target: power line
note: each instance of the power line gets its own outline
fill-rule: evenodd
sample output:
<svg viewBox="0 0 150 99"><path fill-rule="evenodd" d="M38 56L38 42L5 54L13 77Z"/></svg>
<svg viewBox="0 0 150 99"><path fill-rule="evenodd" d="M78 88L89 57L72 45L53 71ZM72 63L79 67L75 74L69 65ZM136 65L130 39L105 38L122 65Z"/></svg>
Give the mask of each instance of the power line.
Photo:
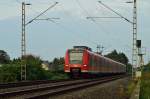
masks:
<svg viewBox="0 0 150 99"><path fill-rule="evenodd" d="M62 25L54 21L53 19L59 19L57 18L45 18L43 19L35 19L38 20L44 20L49 21L55 24L65 30L69 30L68 31L73 33L73 34L77 34L75 33L72 32L74 31L69 28L65 27ZM31 9L35 11L33 12L39 13L33 9ZM96 43L92 41L91 43L96 44ZM88 39L84 40L86 41L90 40ZM74 20L73 18L72 21Z"/></svg>
<svg viewBox="0 0 150 99"><path fill-rule="evenodd" d="M108 34L110 34L110 32L109 32L107 28L107 30L100 24L95 21L94 18L90 17L92 18L90 18L93 23L94 23L96 27L101 28L102 31ZM79 6L84 12L88 17L85 18L89 19L87 18L91 16L87 10L83 7L79 1L80 0L75 0L76 2ZM99 29L98 31L100 32Z"/></svg>
<svg viewBox="0 0 150 99"><path fill-rule="evenodd" d="M34 20L44 20L49 21L60 27L65 30L69 30L67 31L74 33L72 34L76 34L74 31L69 28L68 28L64 26L59 23L56 22L52 19L59 19L57 18L46 18L40 19L42 18L38 19L38 18ZM92 41L90 42L96 45L98 43L96 43ZM83 38L86 39L83 41L87 41L86 42L90 40L88 39ZM33 9L31 9L35 11L33 12L39 13ZM74 20L73 18L72 21ZM77 36L80 37L82 36Z"/></svg>
<svg viewBox="0 0 150 99"><path fill-rule="evenodd" d="M54 2L56 3L52 5L42 12L34 18L25 24L26 25L30 24L32 22L38 18L42 15L46 13L46 12L52 8L57 4L58 4L58 2Z"/></svg>
<svg viewBox="0 0 150 99"><path fill-rule="evenodd" d="M111 33L102 26L93 19L95 18L90 18L93 23L104 31L105 33L109 34ZM87 16L91 16L90 15L87 10L83 7L79 1L80 0L75 0L79 6L84 12ZM115 18L121 18L119 17L112 17ZM117 41L121 39L113 38L116 39L117 39ZM109 18L108 16L107 18ZM87 18L88 20L88 17ZM99 31L99 30L98 29L98 31ZM115 37L116 37L116 36L115 35Z"/></svg>
<svg viewBox="0 0 150 99"><path fill-rule="evenodd" d="M133 21L131 21L125 17L123 16L119 13L112 9L108 6L100 1L99 2L99 3L108 9L113 12L117 15L121 17L120 18L124 19L126 21L132 24L133 28L133 42L132 46L133 44L132 53L132 78L133 76L134 70L134 66L136 69L137 65L137 49L136 45L137 39L137 0L134 0L134 2L126 2L129 3L134 3L133 8Z"/></svg>
<svg viewBox="0 0 150 99"><path fill-rule="evenodd" d="M61 24L51 20L48 21L50 21L58 26L64 30L68 30L67 31L72 33L73 34L78 34L76 32L68 27L66 27L63 25L61 25ZM82 37L84 40L85 41L88 43L90 43L88 41L90 40L84 37ZM92 43L96 45L97 45L97 43L92 41L89 41ZM81 36L77 35L75 36L77 36L81 38Z"/></svg>
<svg viewBox="0 0 150 99"><path fill-rule="evenodd" d="M57 23L58 27L60 24L61 26L64 30L66 29L72 32L74 32L74 31L68 28L61 25L62 24ZM98 43L94 42L88 38L89 39L85 39L86 41L86 42L90 40L92 44L93 43L94 45L98 45L96 44ZM76 23L75 20L76 19L71 18L73 17L69 15L69 16L70 17L72 22L75 23ZM67 13L66 13L63 5L61 5L63 10L64 10L64 13L67 17L68 15ZM89 34L91 32L87 32L87 31L85 32ZM74 34L76 34L75 32Z"/></svg>
<svg viewBox="0 0 150 99"><path fill-rule="evenodd" d="M108 34L110 34L107 30L102 27L104 26L102 26L98 23L92 18L91 19L91 20L95 25L97 28L101 28L101 30ZM91 16L90 15L86 9L82 6L78 0L75 0L76 2L79 6L84 12L87 16ZM102 32L98 30L96 30L99 32Z"/></svg>
<svg viewBox="0 0 150 99"><path fill-rule="evenodd" d="M108 9L113 12L117 15L121 17L119 18L122 18L128 22L132 24L134 23L119 13L115 11L105 4L100 1L98 1L98 2Z"/></svg>

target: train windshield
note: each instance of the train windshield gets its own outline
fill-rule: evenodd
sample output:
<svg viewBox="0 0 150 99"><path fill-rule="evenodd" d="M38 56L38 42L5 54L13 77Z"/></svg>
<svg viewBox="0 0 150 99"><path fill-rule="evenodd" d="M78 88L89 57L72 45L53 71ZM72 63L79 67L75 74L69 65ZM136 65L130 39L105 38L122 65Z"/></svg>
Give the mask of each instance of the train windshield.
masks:
<svg viewBox="0 0 150 99"><path fill-rule="evenodd" d="M70 57L70 64L82 64L83 51L70 51L69 55Z"/></svg>

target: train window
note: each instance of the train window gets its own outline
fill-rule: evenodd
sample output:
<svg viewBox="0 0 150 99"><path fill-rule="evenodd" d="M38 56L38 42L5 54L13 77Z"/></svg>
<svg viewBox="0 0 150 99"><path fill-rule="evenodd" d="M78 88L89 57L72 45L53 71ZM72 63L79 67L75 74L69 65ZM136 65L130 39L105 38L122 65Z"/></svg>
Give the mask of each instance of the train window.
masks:
<svg viewBox="0 0 150 99"><path fill-rule="evenodd" d="M73 64L82 64L82 62L83 52L79 51L72 51L69 53L70 59L70 63Z"/></svg>

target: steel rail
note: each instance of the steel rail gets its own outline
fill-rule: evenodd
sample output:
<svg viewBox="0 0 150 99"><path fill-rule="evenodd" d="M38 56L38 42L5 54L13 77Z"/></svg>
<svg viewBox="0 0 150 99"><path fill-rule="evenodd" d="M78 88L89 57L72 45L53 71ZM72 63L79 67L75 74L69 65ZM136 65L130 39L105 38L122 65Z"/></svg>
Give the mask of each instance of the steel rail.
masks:
<svg viewBox="0 0 150 99"><path fill-rule="evenodd" d="M95 85L104 83L115 80L123 77L121 76L117 77L115 77L104 79L92 81L87 82L74 85L60 88L53 90L49 91L46 93L36 94L31 96L27 96L26 99L37 99L46 98L46 97L55 95L59 94L63 94L64 93L73 91L88 87Z"/></svg>
<svg viewBox="0 0 150 99"><path fill-rule="evenodd" d="M124 77L123 75L118 75L120 76L104 77L95 79L91 79L77 80L68 81L60 82L56 82L45 85L41 84L40 86L40 84L36 87L31 88L27 89L26 88L24 89L17 90L8 92L4 92L0 93L0 98L2 98L14 96L21 96L28 99L39 98L40 99L41 97L45 97L50 95L54 95L60 93L58 94L63 93L69 91L75 90L78 89L83 88L94 85L107 82Z"/></svg>
<svg viewBox="0 0 150 99"><path fill-rule="evenodd" d="M61 80L42 80L28 81L18 82L8 83L0 84L0 91L2 89L13 88L27 86L36 85L41 84L52 83L66 81L70 81L73 79L64 79L66 80L63 79Z"/></svg>

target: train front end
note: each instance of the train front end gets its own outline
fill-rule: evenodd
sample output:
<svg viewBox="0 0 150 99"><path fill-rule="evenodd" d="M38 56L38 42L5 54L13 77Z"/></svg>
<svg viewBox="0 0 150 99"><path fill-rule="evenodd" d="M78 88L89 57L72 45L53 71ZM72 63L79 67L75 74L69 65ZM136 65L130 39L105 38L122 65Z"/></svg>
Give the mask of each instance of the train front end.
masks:
<svg viewBox="0 0 150 99"><path fill-rule="evenodd" d="M68 73L71 73L73 75L80 75L82 73L87 73L88 71L88 57L87 50L83 48L77 48L75 47L72 49L67 50L65 58L65 62L64 71Z"/></svg>

